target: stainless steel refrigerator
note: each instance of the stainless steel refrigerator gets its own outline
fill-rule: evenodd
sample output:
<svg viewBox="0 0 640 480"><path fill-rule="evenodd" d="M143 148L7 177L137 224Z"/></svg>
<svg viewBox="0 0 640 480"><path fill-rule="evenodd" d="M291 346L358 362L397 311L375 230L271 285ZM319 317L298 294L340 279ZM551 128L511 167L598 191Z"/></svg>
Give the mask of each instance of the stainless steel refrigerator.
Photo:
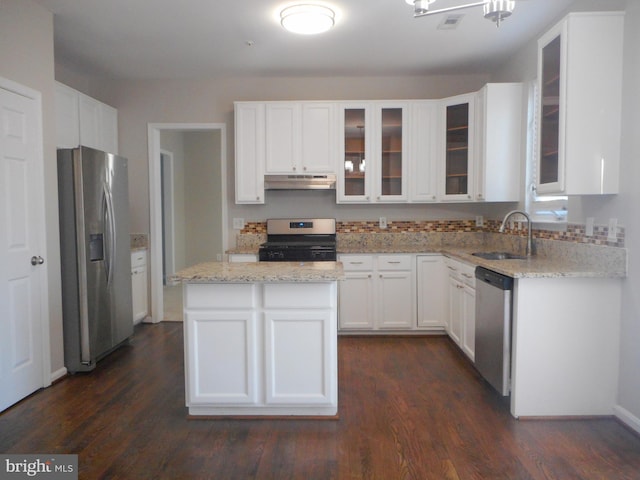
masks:
<svg viewBox="0 0 640 480"><path fill-rule="evenodd" d="M128 178L127 159L86 147L58 150L58 177L62 283L65 366L69 372L89 371L95 368L97 361L125 342L133 333L130 242L128 203Z"/></svg>

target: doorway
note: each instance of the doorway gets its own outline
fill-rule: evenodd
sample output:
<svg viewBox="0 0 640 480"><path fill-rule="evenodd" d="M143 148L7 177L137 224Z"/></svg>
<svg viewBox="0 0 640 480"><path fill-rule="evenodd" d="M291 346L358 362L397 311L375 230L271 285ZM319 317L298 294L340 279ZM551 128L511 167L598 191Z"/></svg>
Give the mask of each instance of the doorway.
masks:
<svg viewBox="0 0 640 480"><path fill-rule="evenodd" d="M150 250L149 254L151 302L151 313L149 321L156 323L163 320L165 308L165 288L166 278L176 271L196 263L221 259L227 248L226 139L226 124L150 124L148 128L149 144L150 235L149 240ZM172 213L166 216L162 212L170 209ZM173 224L170 233L167 224ZM167 185L171 176L171 188Z"/></svg>

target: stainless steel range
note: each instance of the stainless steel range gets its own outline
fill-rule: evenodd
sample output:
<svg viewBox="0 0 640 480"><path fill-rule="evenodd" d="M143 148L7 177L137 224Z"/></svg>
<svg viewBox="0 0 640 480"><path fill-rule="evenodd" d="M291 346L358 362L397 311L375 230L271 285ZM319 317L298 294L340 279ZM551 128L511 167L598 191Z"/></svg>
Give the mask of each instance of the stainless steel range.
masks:
<svg viewBox="0 0 640 480"><path fill-rule="evenodd" d="M267 242L262 244L259 249L259 261L336 261L336 224L335 219L268 219L267 224Z"/></svg>

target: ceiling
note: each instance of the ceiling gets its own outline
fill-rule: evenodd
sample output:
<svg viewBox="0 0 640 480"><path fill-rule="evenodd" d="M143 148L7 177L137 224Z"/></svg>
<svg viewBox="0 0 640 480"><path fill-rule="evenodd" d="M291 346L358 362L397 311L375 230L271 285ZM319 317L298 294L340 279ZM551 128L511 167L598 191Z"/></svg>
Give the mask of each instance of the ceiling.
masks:
<svg viewBox="0 0 640 480"><path fill-rule="evenodd" d="M413 19L413 8L402 0L330 0L323 3L335 6L338 12L335 27L329 32L315 36L296 35L287 32L279 25L277 13L289 0L34 0L54 13L55 48L56 62L63 66L89 74L123 79L178 78L203 78L221 76L336 76L489 73L559 17L574 0L518 0L513 15L496 28L494 23L483 18L481 6L450 13L465 15L455 30L443 30L437 28L448 13ZM470 0L438 0L430 9L468 3Z"/></svg>

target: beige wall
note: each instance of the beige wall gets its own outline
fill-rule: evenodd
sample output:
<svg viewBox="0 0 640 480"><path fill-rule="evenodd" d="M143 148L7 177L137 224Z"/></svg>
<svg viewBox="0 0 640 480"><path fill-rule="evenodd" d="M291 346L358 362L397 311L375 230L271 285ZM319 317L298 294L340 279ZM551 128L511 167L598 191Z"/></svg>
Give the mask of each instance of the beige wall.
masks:
<svg viewBox="0 0 640 480"><path fill-rule="evenodd" d="M57 372L64 367L62 331L62 309L61 305L59 233L58 220L56 152L55 143L53 21L52 14L30 0L3 0L0 4L0 76L39 91L42 96L44 170L45 192L46 237L42 243L46 248L45 257L48 281L49 312L52 373Z"/></svg>
<svg viewBox="0 0 640 480"><path fill-rule="evenodd" d="M174 153L174 162L175 264L176 270L201 262L215 260L218 254L223 254L222 226L221 151L221 131L201 131L161 130L161 148Z"/></svg>
<svg viewBox="0 0 640 480"><path fill-rule="evenodd" d="M186 265L192 265L207 261L215 261L217 255L223 253L221 225L222 221L221 185L220 130L209 132L185 132L185 176L184 180L185 190L185 207L184 214L186 226Z"/></svg>

